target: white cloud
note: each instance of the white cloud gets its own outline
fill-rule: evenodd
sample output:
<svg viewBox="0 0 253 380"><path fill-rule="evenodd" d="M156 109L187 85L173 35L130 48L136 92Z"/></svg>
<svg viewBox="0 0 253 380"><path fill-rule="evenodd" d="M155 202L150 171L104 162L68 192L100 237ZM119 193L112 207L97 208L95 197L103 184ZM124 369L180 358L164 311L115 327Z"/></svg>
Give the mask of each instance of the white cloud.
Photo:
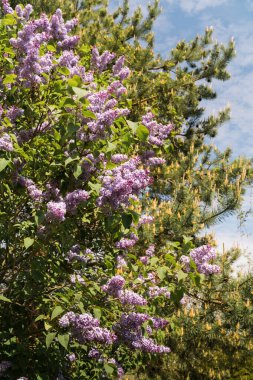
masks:
<svg viewBox="0 0 253 380"><path fill-rule="evenodd" d="M179 1L171 0L167 0L167 3L172 4L173 4L177 3L182 9L184 11L189 13L193 13L202 11L209 7L217 7L229 1L227 0L177 0Z"/></svg>

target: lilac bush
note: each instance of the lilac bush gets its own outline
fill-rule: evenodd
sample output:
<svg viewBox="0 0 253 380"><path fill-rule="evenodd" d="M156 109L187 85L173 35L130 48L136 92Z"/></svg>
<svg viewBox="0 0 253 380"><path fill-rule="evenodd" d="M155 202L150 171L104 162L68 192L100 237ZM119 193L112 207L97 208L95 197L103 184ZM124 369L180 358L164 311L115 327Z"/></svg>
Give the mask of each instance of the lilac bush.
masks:
<svg viewBox="0 0 253 380"><path fill-rule="evenodd" d="M219 269L213 262L215 255L212 247L204 246L190 250L178 261L176 249L168 252L166 247L161 247L155 234L150 238L146 233L157 221L147 208L143 196L152 186L159 173L157 166L165 164L170 157L165 145L174 128L171 123L164 125L157 122L153 113L149 112L136 123L131 122L131 108L127 99L127 80L131 70L125 66L125 57L116 57L113 52L100 52L97 47L78 46L79 36L71 34L77 24L76 19L65 22L59 8L51 18L44 14L34 20L31 6L11 8L7 0L1 0L4 16L0 25L0 65L1 69L0 90L0 170L1 182L0 247L3 259L1 263L1 333L0 374L5 373L12 379L25 375L30 379L67 377L80 378L122 377L124 371L135 367L140 360L146 360L145 354L167 354L172 350L167 344L171 316L189 286L198 282L201 274L218 273ZM193 260L196 268L189 266Z"/></svg>

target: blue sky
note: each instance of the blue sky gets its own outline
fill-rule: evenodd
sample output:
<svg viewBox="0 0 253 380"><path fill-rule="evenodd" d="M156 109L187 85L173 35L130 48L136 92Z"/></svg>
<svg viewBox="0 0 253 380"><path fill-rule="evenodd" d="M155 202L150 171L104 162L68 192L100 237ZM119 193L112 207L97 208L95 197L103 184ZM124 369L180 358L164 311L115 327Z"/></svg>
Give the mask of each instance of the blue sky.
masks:
<svg viewBox="0 0 253 380"><path fill-rule="evenodd" d="M214 142L222 150L229 145L233 151L233 157L242 156L253 157L253 37L253 0L159 0L163 10L155 25L155 43L156 51L166 57L171 48L181 39L190 40L198 34L203 34L206 27L214 27L214 39L226 43L231 37L235 39L237 55L229 67L232 77L228 82L214 82L213 87L218 91L218 98L208 103L207 113L215 112L230 103L231 109L231 120L222 126ZM215 232L220 248L224 242L226 249L237 244L248 252L252 252L253 258L253 222L251 213L242 230L238 229L239 224L235 216L228 219L211 230ZM250 209L252 203L253 191L249 190L246 195L244 205L245 210ZM135 8L140 5L144 8L150 2L143 0L130 0L131 6ZM112 0L113 5L118 5L121 0Z"/></svg>

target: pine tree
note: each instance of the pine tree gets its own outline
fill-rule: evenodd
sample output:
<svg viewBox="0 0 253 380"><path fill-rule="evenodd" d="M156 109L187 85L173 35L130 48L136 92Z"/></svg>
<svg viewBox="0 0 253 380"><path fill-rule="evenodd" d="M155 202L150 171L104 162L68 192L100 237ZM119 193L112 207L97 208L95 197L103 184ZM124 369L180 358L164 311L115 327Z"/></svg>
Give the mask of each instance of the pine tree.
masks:
<svg viewBox="0 0 253 380"><path fill-rule="evenodd" d="M222 271L221 276L212 276L207 279L200 290L189 292L182 310L180 307L171 320L171 327L168 342L174 349L169 359L159 358L153 361L144 378L151 378L168 380L185 379L193 380L197 379L202 380L208 379L212 380L221 379L252 379L253 368L252 309L252 287L253 279L251 273L231 276L235 262L242 253L237 249L233 249L221 255L220 260Z"/></svg>

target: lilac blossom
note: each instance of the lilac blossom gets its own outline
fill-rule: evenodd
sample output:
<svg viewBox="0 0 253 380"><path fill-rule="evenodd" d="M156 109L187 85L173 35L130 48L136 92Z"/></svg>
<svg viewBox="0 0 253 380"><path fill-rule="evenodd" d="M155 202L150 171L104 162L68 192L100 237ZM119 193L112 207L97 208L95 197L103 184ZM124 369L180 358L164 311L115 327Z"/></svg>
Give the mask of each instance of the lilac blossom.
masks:
<svg viewBox="0 0 253 380"><path fill-rule="evenodd" d="M15 106L11 106L6 112L6 116L9 118L12 123L13 123L17 120L16 119L23 115L24 111L24 110L20 108Z"/></svg>
<svg viewBox="0 0 253 380"><path fill-rule="evenodd" d="M21 81L24 81L26 86L30 87L31 86L40 83L44 83L46 80L42 74L50 72L57 63L53 62L53 55L51 51L47 52L43 55L40 54L41 47L53 40L56 40L58 47L63 50L67 50L74 47L79 40L79 36L69 36L68 33L73 28L76 23L76 19L65 24L62 17L62 13L58 8L50 21L44 13L39 19L27 22L19 32L17 38L11 38L10 42L14 48L18 50L19 67L16 73ZM23 15L27 21L33 8L26 6L23 12Z"/></svg>
<svg viewBox="0 0 253 380"><path fill-rule="evenodd" d="M136 305L142 306L147 304L147 301L140 295L130 290L123 290L123 288L125 284L125 280L122 276L119 275L112 277L106 284L102 286L102 290L108 294L116 298L124 305L133 305L138 306Z"/></svg>
<svg viewBox="0 0 253 380"><path fill-rule="evenodd" d="M152 321L153 328L156 330L160 329L164 329L168 324L169 322L165 319L163 318L153 317L149 319Z"/></svg>
<svg viewBox="0 0 253 380"><path fill-rule="evenodd" d="M125 284L125 280L122 276L118 275L113 277L112 277L106 284L102 286L102 290L108 294L112 296L117 297L119 296L120 292Z"/></svg>
<svg viewBox="0 0 253 380"><path fill-rule="evenodd" d="M116 209L122 206L127 206L131 197L136 196L151 183L148 170L138 169L140 163L140 159L138 158L133 158L119 166L111 170L107 170L101 178L102 186L100 191L100 195L97 201L98 206L103 207L101 206L109 205L113 208Z"/></svg>
<svg viewBox="0 0 253 380"><path fill-rule="evenodd" d="M153 339L143 337L142 332L142 324L147 321L152 319L147 314L137 313L132 313L130 314L122 314L119 322L114 326L114 330L117 335L119 341L127 345L132 348L140 350L144 352L159 353L169 353L170 349L164 346L160 346L155 343ZM164 328L164 322L159 321L157 324L157 328Z"/></svg>
<svg viewBox="0 0 253 380"><path fill-rule="evenodd" d="M138 259L145 265L147 265L149 262L149 257L147 256L142 256Z"/></svg>
<svg viewBox="0 0 253 380"><path fill-rule="evenodd" d="M42 201L43 195L43 193L36 185L31 179L21 176L18 179L18 183L22 186L26 187L28 193L32 200L38 202Z"/></svg>
<svg viewBox="0 0 253 380"><path fill-rule="evenodd" d="M103 344L112 344L116 339L116 335L105 328L100 327L100 323L98 319L94 318L91 314L76 314L72 312L69 312L59 319L59 325L64 328L70 327L72 336L80 343L82 344L86 342L95 342Z"/></svg>
<svg viewBox="0 0 253 380"><path fill-rule="evenodd" d="M125 58L126 57L122 56L118 58L113 67L113 72L114 76L117 76L121 79L119 80L123 80L125 79L129 76L131 72L129 68L125 66L124 65Z"/></svg>
<svg viewBox="0 0 253 380"><path fill-rule="evenodd" d="M14 11L12 7L10 5L8 0L2 0L2 3L4 14L12 14Z"/></svg>
<svg viewBox="0 0 253 380"><path fill-rule="evenodd" d="M148 248L145 253L146 253L146 256L152 257L154 255L155 249L155 245L153 244L151 244Z"/></svg>
<svg viewBox="0 0 253 380"><path fill-rule="evenodd" d="M76 359L76 357L74 353L70 353L72 354L68 354L66 357L70 362L74 362Z"/></svg>
<svg viewBox="0 0 253 380"><path fill-rule="evenodd" d="M123 238L118 242L117 242L115 246L120 249L122 249L126 250L133 247L136 243L138 241L138 237L137 239L135 238Z"/></svg>
<svg viewBox="0 0 253 380"><path fill-rule="evenodd" d="M12 142L10 137L7 133L3 133L1 137L0 138L0 150L2 150L10 152L14 150Z"/></svg>
<svg viewBox="0 0 253 380"><path fill-rule="evenodd" d="M80 203L85 201L89 198L89 194L87 191L83 190L76 190L72 192L67 194L66 198L65 196L66 209L71 212L75 211L78 206Z"/></svg>
<svg viewBox="0 0 253 380"><path fill-rule="evenodd" d="M118 255L116 259L117 263L117 268L127 267L127 263L125 258L123 257L125 256L120 255L119 256Z"/></svg>
<svg viewBox="0 0 253 380"><path fill-rule="evenodd" d="M146 126L149 131L149 135L148 140L151 144L159 146L163 146L164 142L168 137L173 127L172 124L163 125L163 124L158 123L154 120L154 116L152 112L148 112L147 114L143 116L142 121L143 125Z"/></svg>
<svg viewBox="0 0 253 380"><path fill-rule="evenodd" d="M170 353L171 351L172 350L168 347L156 344L153 339L149 338L142 337L142 338L138 340L133 342L132 345L135 348L140 350L144 352L155 353L161 353L159 354L166 353Z"/></svg>
<svg viewBox="0 0 253 380"><path fill-rule="evenodd" d="M161 287L156 286L152 287L149 287L149 289L148 294L150 298L154 298L159 296L163 296L167 298L170 298L170 293L167 288L168 287Z"/></svg>
<svg viewBox="0 0 253 380"><path fill-rule="evenodd" d="M118 117L128 115L129 111L128 109L116 108L118 103L116 99L112 98L113 92L109 86L106 90L99 91L95 93L90 92L87 96L87 100L89 101L88 111L89 110L93 113L95 118L86 118L81 115L79 116L82 123L85 127L85 131L82 126L78 131L77 135L80 140L86 141L90 140L92 141L98 138L105 138L109 128ZM86 126L88 126L88 131L86 130Z"/></svg>
<svg viewBox="0 0 253 380"><path fill-rule="evenodd" d="M101 354L100 351L94 348L93 348L89 351L88 356L88 357L96 359L100 358Z"/></svg>
<svg viewBox="0 0 253 380"><path fill-rule="evenodd" d="M64 201L60 201L56 202L50 201L47 205L47 209L46 218L50 221L56 221L63 222L65 219L66 211L66 204Z"/></svg>
<svg viewBox="0 0 253 380"><path fill-rule="evenodd" d="M147 300L137 293L130 290L124 290L119 292L119 297L118 295L119 300L122 304L123 305L143 306L147 305Z"/></svg>
<svg viewBox="0 0 253 380"><path fill-rule="evenodd" d="M166 160L162 158L156 157L153 157L149 158L146 162L146 164L152 167L165 164L166 162Z"/></svg>
<svg viewBox="0 0 253 380"><path fill-rule="evenodd" d="M146 224L149 224L153 222L154 221L154 217L153 217L149 215L142 215L139 220L138 225L139 226Z"/></svg>
<svg viewBox="0 0 253 380"><path fill-rule="evenodd" d="M98 49L94 46L92 49L92 55L91 62L92 68L97 69L100 73L105 70L110 62L115 58L115 54L108 51L103 52L100 56Z"/></svg>
<svg viewBox="0 0 253 380"><path fill-rule="evenodd" d="M125 154L115 154L111 156L111 160L113 163L117 163L115 164L121 163L128 160L128 156Z"/></svg>
<svg viewBox="0 0 253 380"><path fill-rule="evenodd" d="M197 266L197 270L201 273L208 275L221 272L220 271L220 267L219 266L214 264L210 264L209 261L215 259L216 257L216 252L214 248L209 245L204 245L194 249L190 252L190 256L196 264Z"/></svg>

